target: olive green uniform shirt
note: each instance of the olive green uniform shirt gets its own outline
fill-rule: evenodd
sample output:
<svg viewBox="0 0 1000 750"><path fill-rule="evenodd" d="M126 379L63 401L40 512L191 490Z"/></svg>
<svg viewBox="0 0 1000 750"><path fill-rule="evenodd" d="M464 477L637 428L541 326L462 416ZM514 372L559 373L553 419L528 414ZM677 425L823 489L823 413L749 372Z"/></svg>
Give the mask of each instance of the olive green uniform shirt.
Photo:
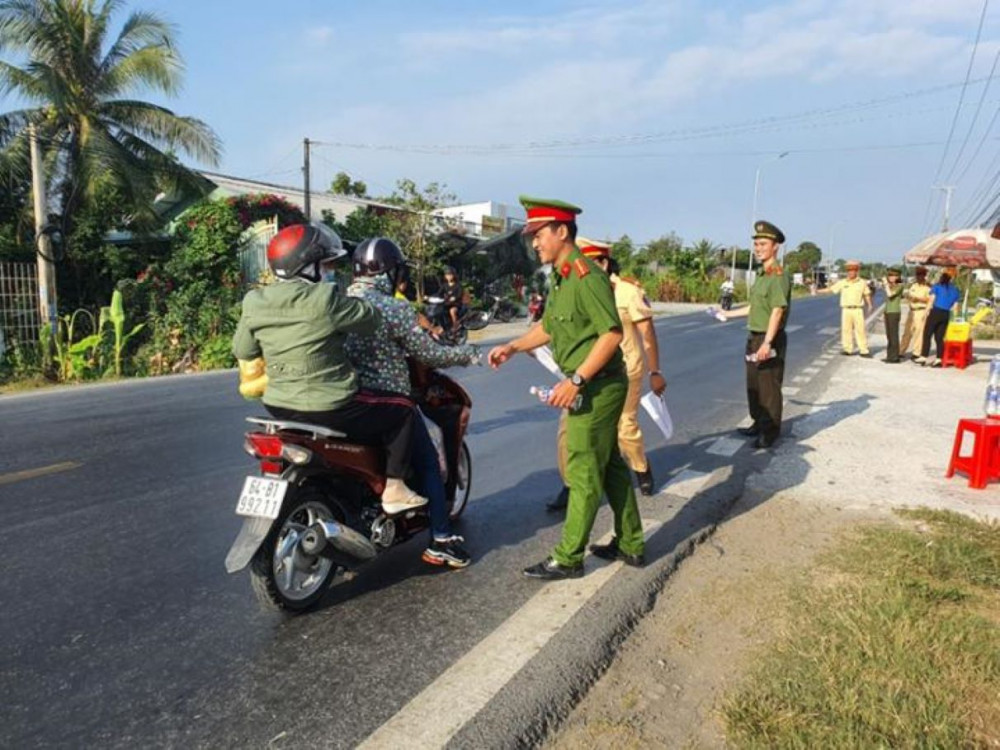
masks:
<svg viewBox="0 0 1000 750"><path fill-rule="evenodd" d="M887 292L887 297L884 312L889 313L901 314L901 310L904 288L903 282L898 284L889 286L890 291Z"/></svg>
<svg viewBox="0 0 1000 750"><path fill-rule="evenodd" d="M351 399L358 389L356 374L344 350L347 333L373 334L381 321L379 314L368 302L339 295L332 284L293 280L283 281L248 292L243 301L241 317L233 341L233 353L238 359L247 360L263 356L266 361L268 384L263 400L265 404L300 411L324 411L336 409Z"/></svg>
<svg viewBox="0 0 1000 750"><path fill-rule="evenodd" d="M553 269L551 286L542 320L543 329L550 336L553 358L565 375L571 375L585 360L599 336L613 329L622 329L609 277L575 248L562 265ZM622 372L622 352L618 347L611 359L603 369L609 372Z"/></svg>
<svg viewBox="0 0 1000 750"><path fill-rule="evenodd" d="M751 288L749 298L750 311L748 318L748 329L752 332L763 333L767 331L772 310L776 308L785 308L785 313L778 330L783 329L787 323L791 297L791 278L784 269L770 272L762 272L757 278Z"/></svg>

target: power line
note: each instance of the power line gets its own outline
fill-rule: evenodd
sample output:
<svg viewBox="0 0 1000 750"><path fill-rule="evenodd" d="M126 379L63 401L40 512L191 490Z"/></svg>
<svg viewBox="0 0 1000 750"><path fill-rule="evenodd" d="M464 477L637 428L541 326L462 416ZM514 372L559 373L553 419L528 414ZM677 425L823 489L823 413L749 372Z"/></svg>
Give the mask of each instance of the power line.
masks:
<svg viewBox="0 0 1000 750"><path fill-rule="evenodd" d="M985 85L963 141L955 160L944 182L950 182L960 162L970 139L984 102L990 87L990 83L1000 61L1000 51L998 51L994 59L990 74L990 80Z"/></svg>
<svg viewBox="0 0 1000 750"><path fill-rule="evenodd" d="M935 184L939 182L955 131L970 78L988 6L989 0L984 0L976 35L964 82L961 89L959 98L939 164L932 182ZM928 199L923 225L926 231L933 201L933 192Z"/></svg>
<svg viewBox="0 0 1000 750"><path fill-rule="evenodd" d="M678 129L642 134L602 136L580 139L557 139L521 143L467 144L384 144L327 140L312 142L317 145L348 149L432 154L453 153L504 153L512 151L538 151L562 148L588 148L601 146L624 147L647 143L697 139L773 129L777 126L811 121L889 105L915 98L927 96L960 87L964 89L971 85L986 82L991 78L985 77L978 79L967 79L961 83L947 84L885 97L861 101L829 108L810 110L790 115L768 117L716 126Z"/></svg>

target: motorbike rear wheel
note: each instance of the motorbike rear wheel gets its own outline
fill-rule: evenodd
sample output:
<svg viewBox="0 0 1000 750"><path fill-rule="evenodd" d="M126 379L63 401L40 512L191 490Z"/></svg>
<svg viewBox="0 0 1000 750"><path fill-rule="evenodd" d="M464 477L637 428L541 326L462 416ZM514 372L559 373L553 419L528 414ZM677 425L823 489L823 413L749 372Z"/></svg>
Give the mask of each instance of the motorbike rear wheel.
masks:
<svg viewBox="0 0 1000 750"><path fill-rule="evenodd" d="M468 313L462 320L462 326L470 330L480 330L486 327L492 319L490 315L487 311L478 310Z"/></svg>
<svg viewBox="0 0 1000 750"><path fill-rule="evenodd" d="M252 559L249 568L252 588L260 605L267 610L300 612L311 608L322 598L339 569L333 561L325 557L305 554L299 546L305 530L318 521L342 520L320 488L307 486L294 490L286 500L268 535Z"/></svg>
<svg viewBox="0 0 1000 750"><path fill-rule="evenodd" d="M457 479L454 497L449 516L452 521L458 519L466 509L471 492L472 468L471 453L466 442L463 441L460 449L457 470Z"/></svg>

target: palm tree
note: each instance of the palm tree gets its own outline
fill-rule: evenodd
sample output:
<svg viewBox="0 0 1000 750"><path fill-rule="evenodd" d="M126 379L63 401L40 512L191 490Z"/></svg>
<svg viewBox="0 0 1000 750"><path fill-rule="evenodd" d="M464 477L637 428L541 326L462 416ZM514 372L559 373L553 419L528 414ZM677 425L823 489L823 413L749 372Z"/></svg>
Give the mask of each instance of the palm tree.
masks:
<svg viewBox="0 0 1000 750"><path fill-rule="evenodd" d="M131 97L145 90L173 94L180 89L182 62L175 48L173 27L152 13L134 12L128 16L114 41L108 44L112 18L124 3L120 0L0 0L0 50L9 60L0 60L0 96L11 96L24 107L0 115L0 161L25 177L28 173L28 126L34 124L42 147L48 180L55 188L65 233L72 231L74 212L89 198L98 180L110 179L126 201L139 213L149 212L155 194L166 189L198 188L198 178L178 161L173 152L180 151L203 163L217 164L221 149L219 139L205 123L193 118L180 116L161 106Z"/></svg>

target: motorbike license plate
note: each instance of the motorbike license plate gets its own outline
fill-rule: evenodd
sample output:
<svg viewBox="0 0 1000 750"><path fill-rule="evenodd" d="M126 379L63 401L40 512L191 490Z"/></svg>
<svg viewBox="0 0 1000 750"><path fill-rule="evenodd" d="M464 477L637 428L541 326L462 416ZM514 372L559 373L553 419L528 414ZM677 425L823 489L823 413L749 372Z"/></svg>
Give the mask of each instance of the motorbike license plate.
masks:
<svg viewBox="0 0 1000 750"><path fill-rule="evenodd" d="M280 510L284 496L288 487L288 481L254 476L247 477L236 508L236 515L258 517L272 519L276 518Z"/></svg>

